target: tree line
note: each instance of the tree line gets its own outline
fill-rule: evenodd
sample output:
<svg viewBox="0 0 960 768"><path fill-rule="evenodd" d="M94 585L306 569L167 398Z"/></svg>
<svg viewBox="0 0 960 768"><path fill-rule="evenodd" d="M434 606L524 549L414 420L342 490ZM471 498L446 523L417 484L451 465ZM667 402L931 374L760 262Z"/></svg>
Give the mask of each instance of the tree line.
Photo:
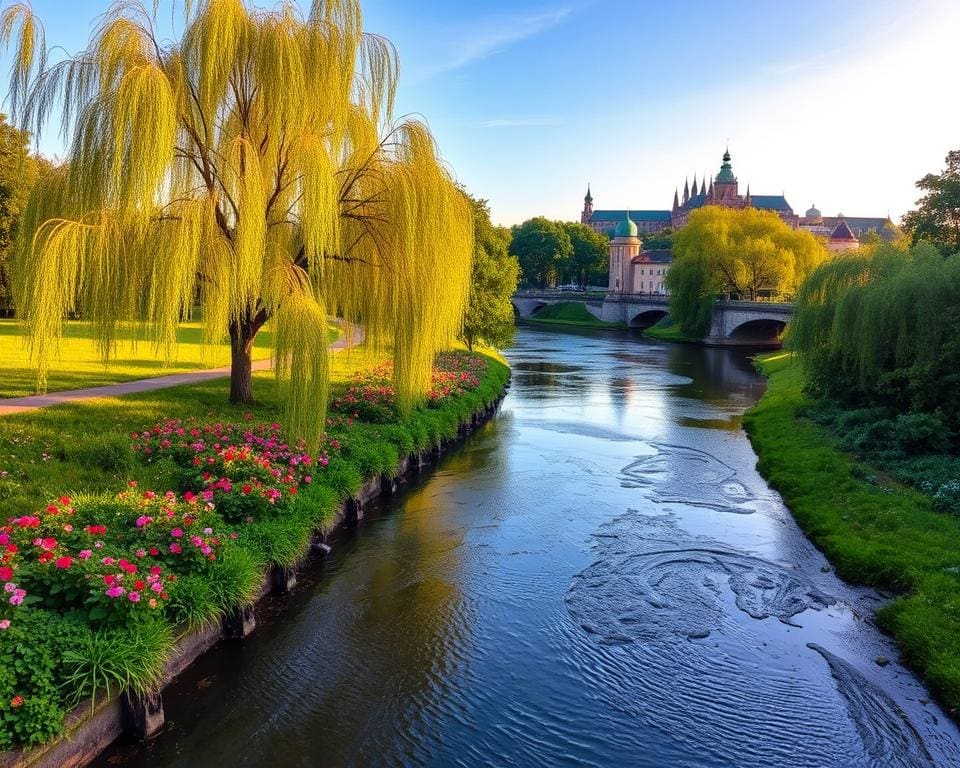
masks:
<svg viewBox="0 0 960 768"><path fill-rule="evenodd" d="M609 237L582 223L553 221L543 217L535 217L513 227L510 251L518 260L524 286L544 288L567 284L574 284L582 287L592 283L606 285L609 256Z"/></svg>

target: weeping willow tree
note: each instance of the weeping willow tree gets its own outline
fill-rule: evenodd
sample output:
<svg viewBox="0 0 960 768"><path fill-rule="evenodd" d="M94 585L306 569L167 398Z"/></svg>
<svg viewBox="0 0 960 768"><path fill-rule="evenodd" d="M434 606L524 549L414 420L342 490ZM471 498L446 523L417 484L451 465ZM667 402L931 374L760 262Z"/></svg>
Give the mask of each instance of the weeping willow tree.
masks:
<svg viewBox="0 0 960 768"><path fill-rule="evenodd" d="M933 246L922 245L905 252L886 244L864 252L840 256L815 270L798 292L795 314L788 329L787 344L797 353L803 365L811 393L847 401L887 404L903 411L941 412L954 429L960 427L960 400L955 396L960 382L960 255L944 259Z"/></svg>
<svg viewBox="0 0 960 768"><path fill-rule="evenodd" d="M273 323L275 368L282 384L289 428L315 442L321 434L326 400L329 313L363 324L370 342L393 351L396 390L402 407L409 408L428 389L434 354L457 336L468 297L472 246L472 212L450 178L424 123L392 118L398 59L389 40L363 32L359 0L314 0L307 15L292 1L266 12L242 0L186 0L182 7L183 33L177 43L161 42L156 33L156 8L121 0L100 20L83 52L50 64L42 26L27 4L11 4L0 18L0 38L15 53L8 99L16 122L39 136L55 116L69 148L66 161L39 182L26 206L15 251L15 300L27 327L41 390L67 315L76 311L92 323L103 359L109 360L122 325L141 322L163 353L170 356L180 321L199 295L207 343L229 336L232 351L231 402L252 403L251 352L255 335L266 322Z"/></svg>

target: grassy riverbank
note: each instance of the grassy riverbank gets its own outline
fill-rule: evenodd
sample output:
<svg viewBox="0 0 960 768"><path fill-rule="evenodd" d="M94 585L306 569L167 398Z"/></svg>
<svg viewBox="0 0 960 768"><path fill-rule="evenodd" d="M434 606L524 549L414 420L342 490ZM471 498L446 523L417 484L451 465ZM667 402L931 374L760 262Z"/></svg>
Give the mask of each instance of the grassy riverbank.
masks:
<svg viewBox="0 0 960 768"><path fill-rule="evenodd" d="M459 425L502 394L510 372L500 358L459 352L438 356L430 398L406 416L396 412L388 362L360 350L333 356L329 425L321 450L312 456L286 441L276 421L281 413L278 387L271 373L255 374L256 413L228 405L224 380L52 408L0 418L0 498L8 524L0 526L0 580L11 600L0 603L0 749L43 743L59 734L66 710L98 692L151 688L157 681L179 635L193 628L213 622L258 594L264 572L272 565L290 566L306 552L313 531L328 524L342 500L355 495L366 478L393 473L401 457L458 434Z"/></svg>
<svg viewBox="0 0 960 768"><path fill-rule="evenodd" d="M837 448L834 436L802 415L811 404L803 394L800 370L788 353L779 352L760 357L761 370L769 377L769 388L759 403L744 416L744 424L759 457L758 469L782 495L798 523L846 580L894 591L899 595L876 613L879 624L896 638L905 662L923 677L937 697L956 715L960 708L960 518L936 513L923 494L885 479L883 473L870 468Z"/></svg>
<svg viewBox="0 0 960 768"><path fill-rule="evenodd" d="M545 306L534 315L529 321L535 323L579 326L579 327L604 329L625 328L625 324L603 322L590 313L582 302L562 302L557 304Z"/></svg>
<svg viewBox="0 0 960 768"><path fill-rule="evenodd" d="M683 334L680 328L679 324L674 324L669 317L665 317L657 323L644 331L643 335L656 340L683 343L697 343L701 340Z"/></svg>

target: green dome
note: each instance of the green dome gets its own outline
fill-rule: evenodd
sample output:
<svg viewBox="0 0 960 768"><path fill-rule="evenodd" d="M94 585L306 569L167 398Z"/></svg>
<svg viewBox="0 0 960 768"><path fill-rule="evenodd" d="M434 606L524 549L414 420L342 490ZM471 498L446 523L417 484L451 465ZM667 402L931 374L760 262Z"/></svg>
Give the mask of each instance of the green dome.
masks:
<svg viewBox="0 0 960 768"><path fill-rule="evenodd" d="M634 238L638 237L638 229L636 224L630 219L629 212L626 212L625 218L617 224L614 235L617 238Z"/></svg>
<svg viewBox="0 0 960 768"><path fill-rule="evenodd" d="M722 184L727 183L731 184L736 183L736 178L733 173L731 163L731 157L728 149L723 156L723 162L719 173L716 178L716 183Z"/></svg>

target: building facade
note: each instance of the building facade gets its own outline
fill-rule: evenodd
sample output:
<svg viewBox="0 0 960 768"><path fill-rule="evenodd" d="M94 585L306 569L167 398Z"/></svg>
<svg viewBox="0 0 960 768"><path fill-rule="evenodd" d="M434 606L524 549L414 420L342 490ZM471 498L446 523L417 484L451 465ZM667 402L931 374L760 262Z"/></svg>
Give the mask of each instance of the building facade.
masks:
<svg viewBox="0 0 960 768"><path fill-rule="evenodd" d="M610 261L608 291L612 293L657 294L662 295L666 293L665 280L671 261L671 252L667 250L643 250L639 227L629 212L624 212L623 218L615 226L610 245Z"/></svg>

